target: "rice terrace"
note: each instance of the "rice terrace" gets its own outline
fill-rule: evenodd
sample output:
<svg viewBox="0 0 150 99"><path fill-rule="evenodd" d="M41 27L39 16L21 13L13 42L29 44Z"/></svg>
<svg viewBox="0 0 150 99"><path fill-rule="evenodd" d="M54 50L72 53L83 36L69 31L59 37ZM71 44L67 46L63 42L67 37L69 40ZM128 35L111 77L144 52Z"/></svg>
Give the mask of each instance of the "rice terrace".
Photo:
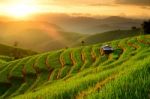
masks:
<svg viewBox="0 0 150 99"><path fill-rule="evenodd" d="M150 99L150 0L0 0L0 99Z"/></svg>
<svg viewBox="0 0 150 99"><path fill-rule="evenodd" d="M1 64L0 71L0 88L1 88L0 92L1 98L26 99L69 99L73 98L78 99L95 99L99 98L103 99L126 98L130 99L135 98L142 98L149 99L150 77L150 35L140 36L107 42L106 43L116 48L114 52L108 55L101 55L100 50L101 43L93 45L75 48L62 49L57 51L49 52L32 56L26 57L25 58Z"/></svg>

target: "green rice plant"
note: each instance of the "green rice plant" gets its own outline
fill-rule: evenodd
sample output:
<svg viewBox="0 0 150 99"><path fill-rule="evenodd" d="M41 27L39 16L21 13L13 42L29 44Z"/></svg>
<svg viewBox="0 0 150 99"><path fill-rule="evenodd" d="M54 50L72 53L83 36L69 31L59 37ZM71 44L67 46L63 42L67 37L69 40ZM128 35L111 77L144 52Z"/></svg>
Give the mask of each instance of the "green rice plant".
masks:
<svg viewBox="0 0 150 99"><path fill-rule="evenodd" d="M73 60L71 60L71 51L73 50L69 49L65 49L67 50L64 50L63 54L62 52L60 56L60 62L61 60L62 67L67 66L71 66L69 67L73 66Z"/></svg>
<svg viewBox="0 0 150 99"><path fill-rule="evenodd" d="M24 93L30 88L37 78L36 69L35 71L34 65L36 60L38 56L36 55L37 56L32 56L24 65L23 67L24 73L25 78L24 76L25 82L23 83L22 84L14 94L12 94L12 96L17 95L21 93Z"/></svg>
<svg viewBox="0 0 150 99"><path fill-rule="evenodd" d="M85 46L87 47L82 48L82 53L81 51L82 55L83 58L84 62L84 63L81 68L80 70L83 70L90 67L92 64L94 60L93 59L91 54L92 48L89 46Z"/></svg>
<svg viewBox="0 0 150 99"><path fill-rule="evenodd" d="M129 46L128 43L128 41L131 39L129 38L127 39L121 40L119 44L119 46L121 46L122 47L124 52L123 53L123 54L119 57L123 59L128 57L129 55L132 56L133 56L134 51L136 51L136 50L133 46Z"/></svg>
<svg viewBox="0 0 150 99"><path fill-rule="evenodd" d="M87 76L76 79L69 79L66 81L61 81L54 84L49 85L49 87L47 86L42 89L41 90L34 93L35 94L30 93L25 96L24 95L17 98L25 99L23 98L42 98L47 99L45 98L59 99L57 98L61 99L72 98L77 94L83 90L88 88L96 84L96 83L101 81L115 73L119 73L121 71L132 67L129 65L133 65L135 63L132 63L133 60L132 59L130 60L124 64L123 64L120 66L115 68L109 69L105 71L92 73L91 75L91 73L88 75ZM135 64L140 64L143 60L140 61Z"/></svg>
<svg viewBox="0 0 150 99"><path fill-rule="evenodd" d="M150 43L149 39L143 39L145 38L141 39L141 37L138 37L136 38L138 42L135 42L139 44L137 45L140 45L142 47L150 47Z"/></svg>
<svg viewBox="0 0 150 99"><path fill-rule="evenodd" d="M60 58L60 60L62 67L59 71L58 76L57 74L57 79L60 78L62 78L68 75L70 70L71 69L73 65L73 61L74 61L71 57L71 51L73 50L69 49L66 49L66 51L65 49L63 53L61 53ZM61 74L62 74L62 75L61 76Z"/></svg>
<svg viewBox="0 0 150 99"><path fill-rule="evenodd" d="M0 59L0 70L2 70L3 66L8 62L5 61Z"/></svg>
<svg viewBox="0 0 150 99"><path fill-rule="evenodd" d="M100 49L100 47L94 46L92 48L92 52L97 59L99 56L101 56Z"/></svg>
<svg viewBox="0 0 150 99"><path fill-rule="evenodd" d="M43 53L45 54L40 54L42 55L38 56L35 62L34 66L39 74L44 72L48 72L50 71L48 70L52 68L48 65L50 64L47 64L47 59L49 55L50 54L52 53Z"/></svg>
<svg viewBox="0 0 150 99"><path fill-rule="evenodd" d="M8 79L8 75L11 70L19 61L19 60L11 62L9 64L5 66L5 67L1 72L0 70L0 75L2 75L0 78L0 82L9 82Z"/></svg>
<svg viewBox="0 0 150 99"><path fill-rule="evenodd" d="M21 84L21 86L10 96L14 96L19 94L24 93L28 90L29 90L29 89L33 84L37 78L36 75L36 71L34 67L33 67L35 64L36 59L40 56L34 56L28 59L28 57L23 60L27 61L25 63L24 61L20 63L24 63L21 65L24 67L18 66L23 69L21 70L24 70L24 75L25 77L24 76L25 82Z"/></svg>
<svg viewBox="0 0 150 99"><path fill-rule="evenodd" d="M143 41L143 43L148 44L150 44L150 39L149 35L141 35L143 36L138 36L138 40L141 41Z"/></svg>
<svg viewBox="0 0 150 99"><path fill-rule="evenodd" d="M27 92L28 89L29 91L29 89L33 84L36 80L38 78L36 76L32 74L27 74L29 75L26 75L25 83L24 81L19 88L15 91L14 90L13 95L12 93L10 97L12 97L16 96L20 94L23 94Z"/></svg>
<svg viewBox="0 0 150 99"><path fill-rule="evenodd" d="M22 80L18 79L15 79L11 80L11 82L12 85L11 86L0 98L5 99L5 98L10 96L14 91L18 89L23 82Z"/></svg>
<svg viewBox="0 0 150 99"><path fill-rule="evenodd" d="M49 76L49 80L51 81L56 80L59 73L59 68L58 70L57 68L52 71L52 72Z"/></svg>
<svg viewBox="0 0 150 99"><path fill-rule="evenodd" d="M18 64L15 65L11 70L8 75L10 83L12 84L12 87L6 92L5 93L2 97L5 98L3 97L7 97L14 93L21 85L23 83L24 79L22 72L23 66L25 63L29 58L28 56L27 58L25 58L19 61ZM16 85L17 83L17 87Z"/></svg>
<svg viewBox="0 0 150 99"><path fill-rule="evenodd" d="M46 66L46 62L47 56L50 54L49 53L43 54L42 54L39 56L37 58L34 65L34 69L35 67L38 73L37 78L36 80L28 90L28 91L32 90L36 88L47 81L48 81L49 71L48 67Z"/></svg>
<svg viewBox="0 0 150 99"><path fill-rule="evenodd" d="M144 98L142 99L147 99L149 98L149 94L150 82L150 73L149 71L150 57L148 58L147 58L142 61L138 62L138 64L135 64L131 67L126 69L124 75L120 75L120 77L119 77L113 81L111 81L102 88L101 90L88 95L85 99L98 99L96 98L103 99L115 99L113 98L122 99L122 98L129 99L139 99Z"/></svg>
<svg viewBox="0 0 150 99"><path fill-rule="evenodd" d="M10 71L13 67L16 63L17 64L18 61L14 61L16 62L10 62L9 64L5 64L2 69L1 67L0 69L1 69L0 74L1 78L0 76L0 96L4 94L11 86L11 83L8 78L8 75Z"/></svg>
<svg viewBox="0 0 150 99"><path fill-rule="evenodd" d="M8 62L11 61L15 60L14 59L14 57L7 56L1 55L0 54L0 59Z"/></svg>
<svg viewBox="0 0 150 99"><path fill-rule="evenodd" d="M73 62L74 64L69 73L71 74L75 74L79 72L80 69L83 64L83 62L81 54L82 49L80 48L77 48L73 49L71 53L72 54L71 58L72 56L72 60L75 62Z"/></svg>
<svg viewBox="0 0 150 99"><path fill-rule="evenodd" d="M119 41L114 41L109 44L114 50L113 53L109 54L108 56L108 60L100 64L99 65L103 66L108 65L114 62L119 58L122 53L122 49L119 49L118 46Z"/></svg>
<svg viewBox="0 0 150 99"><path fill-rule="evenodd" d="M96 99L94 98L110 99L114 99L118 98L133 99L133 98L140 99L142 98L147 99L149 91L150 84L149 86L150 78L149 80L150 49L146 35L142 37L135 37L123 39L118 40L90 46L86 46L77 48L72 48L56 51L40 54L33 56L21 59L14 61L8 62L0 67L0 98L29 99L73 99L75 98L80 99L89 98ZM108 56L100 54L100 47L105 44L109 44L116 50ZM21 78L24 78L24 82L22 82Z"/></svg>
<svg viewBox="0 0 150 99"><path fill-rule="evenodd" d="M35 67L36 68L37 68L39 72L46 71L48 71L49 66L47 66L46 61L47 58L50 53L46 53L42 54L39 56L37 58L34 65Z"/></svg>
<svg viewBox="0 0 150 99"><path fill-rule="evenodd" d="M23 73L22 75L23 69L23 67L25 64L30 58L31 57L26 57L28 58L21 59L18 64L13 67L9 73L9 77L17 77L20 78L18 77L23 78Z"/></svg>
<svg viewBox="0 0 150 99"><path fill-rule="evenodd" d="M58 50L60 51L52 52L52 53L48 55L47 60L47 64L49 64L51 68L55 69L56 68L61 68L62 67L60 61L60 54L64 51L62 50Z"/></svg>
<svg viewBox="0 0 150 99"><path fill-rule="evenodd" d="M61 79L62 78L63 78L68 75L69 70L70 72L70 67L69 66L65 66L62 68L61 69L59 72L59 73L57 77Z"/></svg>
<svg viewBox="0 0 150 99"><path fill-rule="evenodd" d="M100 65L103 64L108 61L108 55L104 55L102 56L100 52L100 50L101 46L93 46L92 48L92 52L95 56L96 60L95 58L95 62L93 62L92 66L94 66L95 67ZM109 42L109 44L110 44L110 43Z"/></svg>
<svg viewBox="0 0 150 99"><path fill-rule="evenodd" d="M97 67L98 66L104 62L108 60L108 56L104 55L105 56L99 56L92 65L92 66Z"/></svg>
<svg viewBox="0 0 150 99"><path fill-rule="evenodd" d="M24 67L26 74L31 74L35 75L36 73L36 71L34 67L36 60L38 56L36 56L38 55L34 56L27 61Z"/></svg>

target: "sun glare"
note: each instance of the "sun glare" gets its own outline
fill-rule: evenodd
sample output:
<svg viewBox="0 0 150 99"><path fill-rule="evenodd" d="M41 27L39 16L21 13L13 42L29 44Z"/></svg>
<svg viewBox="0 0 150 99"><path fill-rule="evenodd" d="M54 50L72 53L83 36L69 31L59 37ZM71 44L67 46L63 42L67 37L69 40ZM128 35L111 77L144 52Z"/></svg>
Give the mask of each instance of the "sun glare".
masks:
<svg viewBox="0 0 150 99"><path fill-rule="evenodd" d="M12 5L8 5L8 7L6 7L5 12L7 15L8 16L9 16L19 19L24 19L28 17L33 14L35 14L38 10L38 9L35 5L21 4L14 4Z"/></svg>
<svg viewBox="0 0 150 99"><path fill-rule="evenodd" d="M15 17L23 17L27 16L32 12L28 6L24 5L13 5L15 6L10 6L10 9L8 9L9 14Z"/></svg>

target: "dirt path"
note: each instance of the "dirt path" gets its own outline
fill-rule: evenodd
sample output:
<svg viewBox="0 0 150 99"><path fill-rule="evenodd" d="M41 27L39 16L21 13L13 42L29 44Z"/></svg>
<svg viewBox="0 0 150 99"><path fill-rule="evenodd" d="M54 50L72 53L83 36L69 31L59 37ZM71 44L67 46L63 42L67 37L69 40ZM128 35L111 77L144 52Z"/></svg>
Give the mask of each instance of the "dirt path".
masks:
<svg viewBox="0 0 150 99"><path fill-rule="evenodd" d="M150 42L147 42L138 38L137 37L138 42L140 42L146 45L150 45ZM145 39L147 39L146 37Z"/></svg>
<svg viewBox="0 0 150 99"><path fill-rule="evenodd" d="M117 79L117 74L115 74L111 75L110 77L108 77L105 79L99 82L94 86L80 92L75 98L76 99L84 99L84 97L91 93L96 92L94 91L99 91L109 82L115 79L116 77Z"/></svg>

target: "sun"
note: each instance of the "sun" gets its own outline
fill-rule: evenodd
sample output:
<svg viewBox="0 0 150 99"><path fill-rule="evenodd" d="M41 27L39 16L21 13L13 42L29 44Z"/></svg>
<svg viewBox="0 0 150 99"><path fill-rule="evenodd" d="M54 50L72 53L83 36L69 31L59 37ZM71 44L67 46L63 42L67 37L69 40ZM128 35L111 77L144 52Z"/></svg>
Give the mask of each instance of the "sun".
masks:
<svg viewBox="0 0 150 99"><path fill-rule="evenodd" d="M32 12L30 7L26 5L14 5L10 7L12 9L9 9L10 16L11 15L15 17L23 17L27 16Z"/></svg>
<svg viewBox="0 0 150 99"><path fill-rule="evenodd" d="M38 7L31 5L33 6L26 4L12 4L14 5L9 5L8 8L5 9L5 11L7 15L18 19L22 19L26 18L31 15L36 13L38 9L36 8Z"/></svg>

